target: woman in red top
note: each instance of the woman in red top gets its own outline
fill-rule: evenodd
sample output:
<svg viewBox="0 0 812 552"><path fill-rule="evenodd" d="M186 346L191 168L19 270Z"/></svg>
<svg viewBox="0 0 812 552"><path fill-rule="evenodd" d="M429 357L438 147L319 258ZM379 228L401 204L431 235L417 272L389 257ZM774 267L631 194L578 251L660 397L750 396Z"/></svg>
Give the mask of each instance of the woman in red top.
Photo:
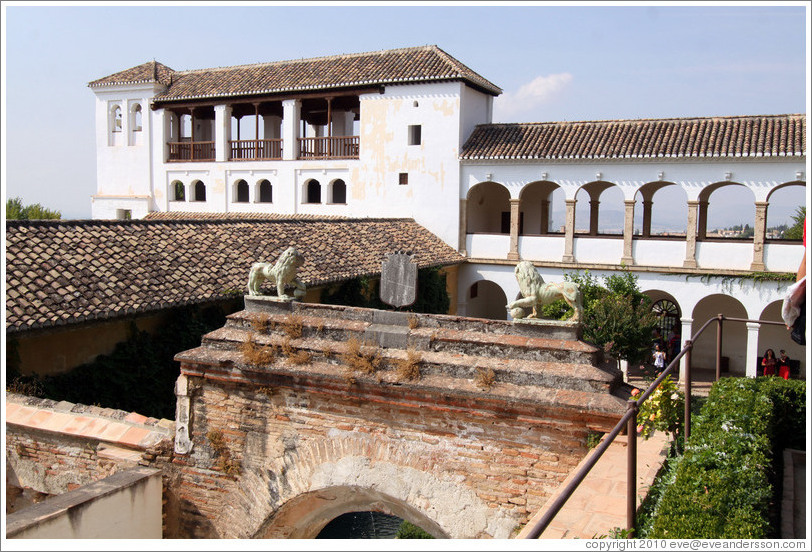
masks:
<svg viewBox="0 0 812 552"><path fill-rule="evenodd" d="M774 376L776 372L777 360L774 351L768 348L762 360L763 372L763 376Z"/></svg>
<svg viewBox="0 0 812 552"><path fill-rule="evenodd" d="M779 376L786 380L788 380L790 376L790 371L789 358L785 350L781 350L779 358L777 362L779 373L778 371Z"/></svg>

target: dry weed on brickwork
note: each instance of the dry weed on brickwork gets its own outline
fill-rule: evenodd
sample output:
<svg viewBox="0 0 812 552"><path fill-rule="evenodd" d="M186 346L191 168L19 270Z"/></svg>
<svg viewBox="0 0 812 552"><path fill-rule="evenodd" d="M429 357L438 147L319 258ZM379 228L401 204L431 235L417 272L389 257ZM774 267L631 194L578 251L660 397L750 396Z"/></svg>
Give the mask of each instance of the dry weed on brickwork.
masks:
<svg viewBox="0 0 812 552"><path fill-rule="evenodd" d="M250 321L251 325L254 331L260 334L264 334L267 333L270 326L270 316L257 313L250 316Z"/></svg>
<svg viewBox="0 0 812 552"><path fill-rule="evenodd" d="M422 356L415 350L411 348L407 350L405 359L394 359L393 362L396 368L396 373L397 381L415 380L419 380L421 376L419 368L419 364L422 360Z"/></svg>
<svg viewBox="0 0 812 552"><path fill-rule="evenodd" d="M276 349L274 346L260 345L254 342L252 337L249 336L247 340L241 345L241 351L245 362L255 366L260 366L272 364L275 360L276 356Z"/></svg>
<svg viewBox="0 0 812 552"><path fill-rule="evenodd" d="M347 341L345 351L341 354L340 358L349 369L354 372L360 372L366 374L373 374L380 368L381 360L380 349L372 345L362 344L358 339L353 337Z"/></svg>
<svg viewBox="0 0 812 552"><path fill-rule="evenodd" d="M207 434L207 438L211 444L218 459L218 465L223 472L229 475L239 475L241 472L241 466L239 462L231 457L231 452L226 443L223 434L218 430L210 430Z"/></svg>
<svg viewBox="0 0 812 552"><path fill-rule="evenodd" d="M297 349L292 346L290 338L285 338L281 345L282 352L287 357L286 359L289 364L296 365L302 365L312 361L312 354L309 352L301 349Z"/></svg>
<svg viewBox="0 0 812 552"><path fill-rule="evenodd" d="M410 315L408 319L408 327L411 329L415 329L419 327L419 321L418 317L414 315Z"/></svg>
<svg viewBox="0 0 812 552"><path fill-rule="evenodd" d="M285 320L280 325L284 333L289 337L293 339L297 339L302 337L303 329L303 319L301 316L292 314L287 316Z"/></svg>
<svg viewBox="0 0 812 552"><path fill-rule="evenodd" d="M477 375L475 379L475 382L478 387L486 389L490 389L495 382L495 372L491 369L477 368Z"/></svg>

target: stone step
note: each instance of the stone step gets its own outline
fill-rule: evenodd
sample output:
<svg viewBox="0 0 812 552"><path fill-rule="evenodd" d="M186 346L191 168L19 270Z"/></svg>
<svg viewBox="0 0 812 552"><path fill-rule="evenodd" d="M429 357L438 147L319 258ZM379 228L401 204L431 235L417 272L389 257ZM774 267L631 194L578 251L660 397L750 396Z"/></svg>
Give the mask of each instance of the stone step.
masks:
<svg viewBox="0 0 812 552"><path fill-rule="evenodd" d="M451 330L470 331L486 334L503 335L519 335L552 339L576 340L580 338L580 326L574 322L526 319L512 322L455 316L387 311L366 308L295 302L281 302L272 297L258 296L245 296L245 312L281 316L295 314L326 319L335 319L400 326L442 328Z"/></svg>
<svg viewBox="0 0 812 552"><path fill-rule="evenodd" d="M419 359L420 374L435 374L460 379L475 379L491 371L495 380L512 384L571 389L598 392L610 392L623 385L620 371L603 369L591 364L566 360L549 361L541 359L528 360L504 355L498 356L479 356L457 351L373 346L363 349L369 353L376 352L385 365L394 366L403 361L410 355ZM258 334L251 329L232 325L210 332L203 337L202 346L215 350L239 352L246 341L252 340L256 346L274 346L278 348L285 344L296 350L306 351L314 362L343 365L341 358L349 349L349 340L335 340L328 337L308 337L294 338L276 333Z"/></svg>
<svg viewBox="0 0 812 552"><path fill-rule="evenodd" d="M563 411L570 412L563 417L578 419L587 408L592 417L603 412L611 420L624 412L630 388L617 389L613 394L589 389L575 389L513 383L496 379L490 386L483 386L475 377L465 378L453 377L446 373L423 373L416 379L405 381L399 378L396 370L386 368L371 374L349 372L341 365L328 361L314 360L302 365L294 365L279 359L270 365L258 366L246 364L239 350L214 349L206 345L179 354L174 358L183 363L185 375L232 381L256 386L261 389L278 385L304 385L317 388L321 391L346 395L348 391L361 401L367 391L374 394L378 402L382 396L390 396L400 404L425 402L440 392L447 398L453 397L457 408L468 409L503 411L508 405L538 418L528 419L530 423L545 423L546 415L554 410L560 422ZM483 399L483 389L487 395L487 399Z"/></svg>
<svg viewBox="0 0 812 552"><path fill-rule="evenodd" d="M354 337L362 341L374 343L382 347L405 348L409 347L422 351L443 351L484 356L512 357L516 359L573 363L596 364L601 356L599 349L578 340L542 337L535 335L510 334L457 329L433 325L421 327L411 314L361 309L375 315L366 320L352 319L348 320L332 316L314 316L310 313L335 313L336 309L305 309L301 312L271 313L260 311L244 311L229 315L226 328L250 329L259 334L284 334L346 341ZM432 321L435 317L425 317L425 321Z"/></svg>

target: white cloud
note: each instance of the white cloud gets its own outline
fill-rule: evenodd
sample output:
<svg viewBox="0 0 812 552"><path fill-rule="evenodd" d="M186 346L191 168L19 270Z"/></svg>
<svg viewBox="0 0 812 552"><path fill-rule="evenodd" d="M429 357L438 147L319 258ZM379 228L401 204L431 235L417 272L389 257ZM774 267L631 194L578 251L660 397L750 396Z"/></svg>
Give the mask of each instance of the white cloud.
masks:
<svg viewBox="0 0 812 552"><path fill-rule="evenodd" d="M539 76L519 88L517 92L506 92L495 99L494 106L494 119L497 120L531 110L556 98L570 83L574 79L571 73L559 73L545 76Z"/></svg>

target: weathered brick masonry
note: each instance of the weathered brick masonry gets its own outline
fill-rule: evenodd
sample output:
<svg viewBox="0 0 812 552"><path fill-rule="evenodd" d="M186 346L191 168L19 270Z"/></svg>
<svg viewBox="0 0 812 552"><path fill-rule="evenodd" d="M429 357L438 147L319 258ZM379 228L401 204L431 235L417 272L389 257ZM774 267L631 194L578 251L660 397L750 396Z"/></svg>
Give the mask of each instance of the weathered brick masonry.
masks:
<svg viewBox="0 0 812 552"><path fill-rule="evenodd" d="M187 418L191 452L174 456L171 490L176 496L179 535L193 537L312 537L335 516L354 509L379 509L416 522L439 537L508 537L539 509L586 452L585 440L589 431L607 431L622 414L628 391L616 371L599 369L600 351L576 339L576 329L569 326L517 324L443 316L410 315L344 307L284 303L248 298L246 311L232 315L226 327L206 335L202 347L179 354L184 392L180 394L178 420ZM350 359L353 339L382 344L361 349L368 358L379 358L378 369L365 373ZM409 358L418 359L419 379L404 379L396 369ZM245 353L246 342L253 351L275 349L273 361ZM191 405L186 413L180 412L184 399Z"/></svg>

